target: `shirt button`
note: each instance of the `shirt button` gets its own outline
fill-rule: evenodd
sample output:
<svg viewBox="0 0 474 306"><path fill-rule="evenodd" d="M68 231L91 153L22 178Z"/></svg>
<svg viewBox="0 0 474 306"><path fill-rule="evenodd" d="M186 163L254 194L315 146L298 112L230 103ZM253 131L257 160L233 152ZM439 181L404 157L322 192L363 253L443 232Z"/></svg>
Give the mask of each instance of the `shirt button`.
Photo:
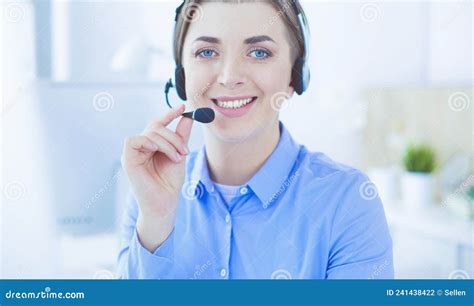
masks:
<svg viewBox="0 0 474 306"><path fill-rule="evenodd" d="M225 218L225 222L228 223L230 222L230 218L231 219L229 214L227 214Z"/></svg>
<svg viewBox="0 0 474 306"><path fill-rule="evenodd" d="M221 269L220 274L221 277L225 277L226 275L226 269Z"/></svg>
<svg viewBox="0 0 474 306"><path fill-rule="evenodd" d="M248 192L248 188L247 187L243 187L240 189L240 193L242 194L246 194Z"/></svg>

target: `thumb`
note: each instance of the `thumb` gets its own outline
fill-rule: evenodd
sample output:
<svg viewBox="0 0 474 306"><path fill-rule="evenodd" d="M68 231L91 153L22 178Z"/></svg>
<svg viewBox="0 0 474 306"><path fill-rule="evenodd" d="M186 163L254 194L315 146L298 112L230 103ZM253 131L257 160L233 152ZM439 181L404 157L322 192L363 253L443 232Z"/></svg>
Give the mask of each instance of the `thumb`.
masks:
<svg viewBox="0 0 474 306"><path fill-rule="evenodd" d="M176 133L182 137L183 141L187 144L189 140L193 123L194 120L190 119L191 118L182 117L178 123L176 129Z"/></svg>

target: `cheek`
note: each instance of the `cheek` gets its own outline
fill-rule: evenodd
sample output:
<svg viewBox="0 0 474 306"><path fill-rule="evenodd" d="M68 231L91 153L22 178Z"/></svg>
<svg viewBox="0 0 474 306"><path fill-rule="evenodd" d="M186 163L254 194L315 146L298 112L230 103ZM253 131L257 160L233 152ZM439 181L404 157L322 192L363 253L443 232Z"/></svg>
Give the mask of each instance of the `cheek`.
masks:
<svg viewBox="0 0 474 306"><path fill-rule="evenodd" d="M266 71L266 72L261 74L261 77L256 79L257 86L258 86L264 95L265 101L265 108L271 107L271 100L280 97L280 98L288 95L288 87L291 81L291 68L284 65L282 67L281 65L272 69Z"/></svg>
<svg viewBox="0 0 474 306"><path fill-rule="evenodd" d="M185 68L186 82L186 91L188 98L189 102L194 105L198 105L203 103L203 97L211 86L212 73L210 73L209 69L203 68L202 66L196 65L197 66Z"/></svg>

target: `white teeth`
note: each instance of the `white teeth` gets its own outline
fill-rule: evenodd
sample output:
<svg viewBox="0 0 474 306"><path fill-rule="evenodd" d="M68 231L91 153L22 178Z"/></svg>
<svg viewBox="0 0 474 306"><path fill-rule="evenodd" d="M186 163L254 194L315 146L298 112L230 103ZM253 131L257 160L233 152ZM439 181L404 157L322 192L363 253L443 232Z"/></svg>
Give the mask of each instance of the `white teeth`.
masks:
<svg viewBox="0 0 474 306"><path fill-rule="evenodd" d="M246 105L252 101L252 98L248 98L248 99L237 100L229 101L217 101L217 105L220 107L227 108L231 108L236 109L234 108L239 108Z"/></svg>

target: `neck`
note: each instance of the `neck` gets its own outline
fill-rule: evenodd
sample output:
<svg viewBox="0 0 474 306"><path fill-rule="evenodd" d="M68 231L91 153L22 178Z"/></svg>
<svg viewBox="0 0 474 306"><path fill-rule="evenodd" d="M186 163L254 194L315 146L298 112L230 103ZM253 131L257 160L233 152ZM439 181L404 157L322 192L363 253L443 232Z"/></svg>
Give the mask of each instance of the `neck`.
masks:
<svg viewBox="0 0 474 306"><path fill-rule="evenodd" d="M264 163L271 154L277 145L280 137L279 123L277 119L275 123L270 125L257 135L250 137L239 143L223 142L206 132L206 152L210 175L213 181L220 184L231 185L237 186L248 182Z"/></svg>

